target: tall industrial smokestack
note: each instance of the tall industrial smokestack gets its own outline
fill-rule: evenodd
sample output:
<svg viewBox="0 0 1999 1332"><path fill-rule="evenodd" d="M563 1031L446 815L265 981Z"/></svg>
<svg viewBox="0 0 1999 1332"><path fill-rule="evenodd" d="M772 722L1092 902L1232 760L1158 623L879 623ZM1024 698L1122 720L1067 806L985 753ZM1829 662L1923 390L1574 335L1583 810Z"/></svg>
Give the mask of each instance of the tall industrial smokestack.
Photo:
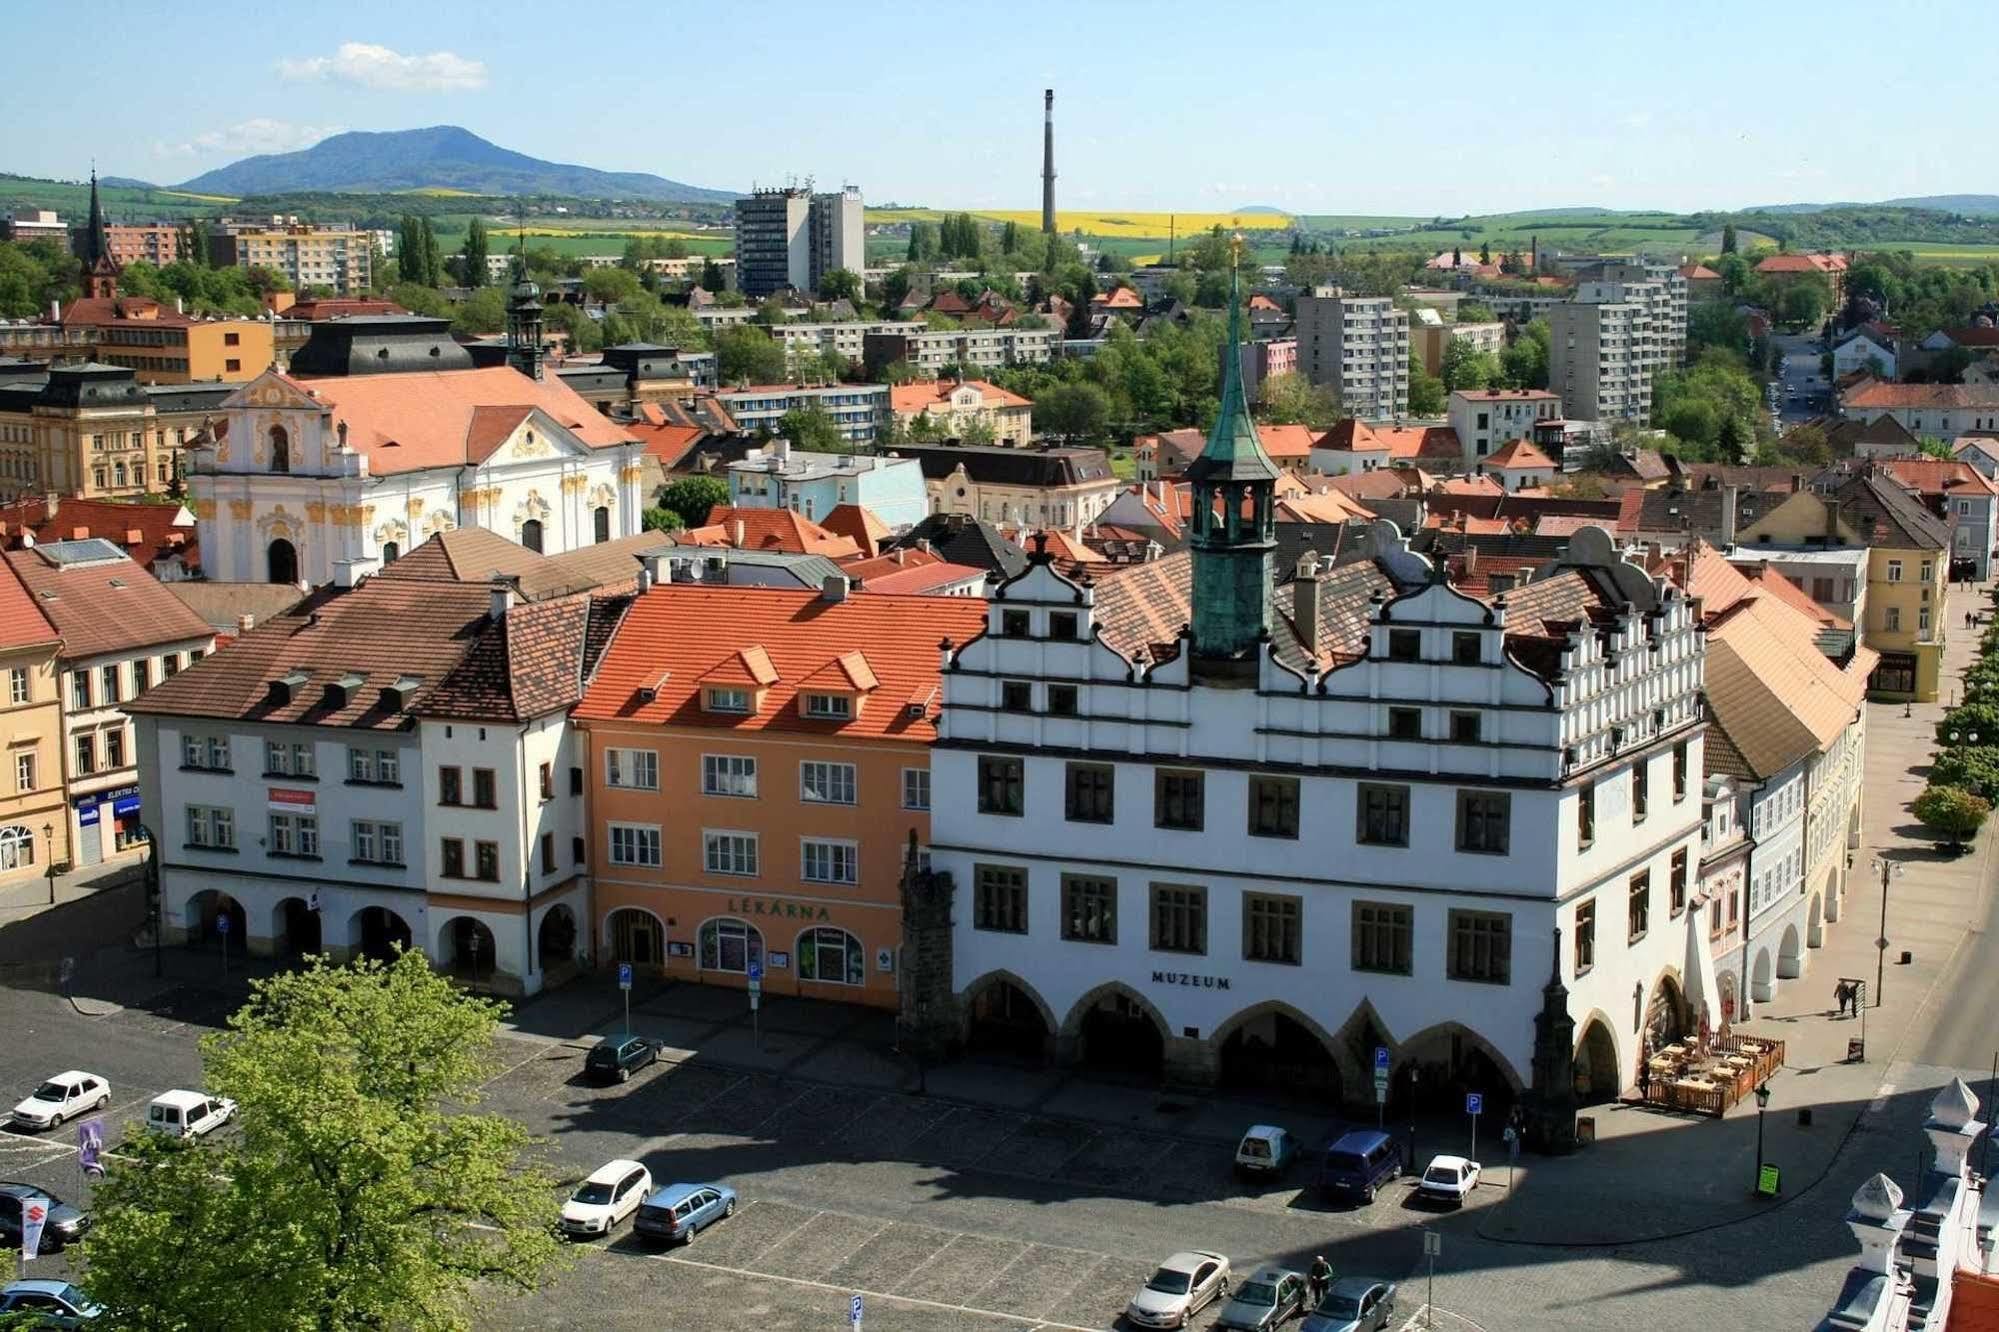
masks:
<svg viewBox="0 0 1999 1332"><path fill-rule="evenodd" d="M1055 201L1055 176L1053 142L1053 89L1045 89L1044 94L1045 123L1044 128L1044 159L1042 215L1042 229L1045 234L1053 235L1057 231Z"/></svg>

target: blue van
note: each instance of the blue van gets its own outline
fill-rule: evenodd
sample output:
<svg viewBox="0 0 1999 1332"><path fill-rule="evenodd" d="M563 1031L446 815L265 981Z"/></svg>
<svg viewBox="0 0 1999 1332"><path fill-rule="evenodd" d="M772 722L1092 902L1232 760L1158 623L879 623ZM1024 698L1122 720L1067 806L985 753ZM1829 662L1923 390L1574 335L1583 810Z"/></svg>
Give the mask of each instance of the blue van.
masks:
<svg viewBox="0 0 1999 1332"><path fill-rule="evenodd" d="M1326 1149L1319 1175L1319 1187L1328 1194L1357 1198L1366 1203L1372 1203L1378 1188L1400 1175L1403 1154L1395 1140L1385 1133L1375 1130L1353 1130L1341 1136Z"/></svg>

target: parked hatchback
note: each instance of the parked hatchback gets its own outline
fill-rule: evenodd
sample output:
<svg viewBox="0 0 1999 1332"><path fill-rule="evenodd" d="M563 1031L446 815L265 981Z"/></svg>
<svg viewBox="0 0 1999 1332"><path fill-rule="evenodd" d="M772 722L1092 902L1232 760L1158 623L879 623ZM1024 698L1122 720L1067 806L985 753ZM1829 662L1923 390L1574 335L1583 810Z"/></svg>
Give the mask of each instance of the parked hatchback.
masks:
<svg viewBox="0 0 1999 1332"><path fill-rule="evenodd" d="M14 1124L33 1129L58 1128L66 1119L106 1107L110 1099L110 1089L107 1081L100 1076L73 1069L57 1075L44 1082L27 1098L13 1108L12 1117Z"/></svg>
<svg viewBox="0 0 1999 1332"><path fill-rule="evenodd" d="M14 1282L0 1292L0 1315L30 1319L24 1325L28 1327L75 1329L97 1318L102 1311L76 1285L60 1280L27 1279Z"/></svg>
<svg viewBox="0 0 1999 1332"><path fill-rule="evenodd" d="M602 1166L580 1185L561 1209L560 1222L564 1232L578 1236L608 1234L619 1222L631 1216L651 1189L651 1177L646 1168L637 1162L619 1159Z"/></svg>
<svg viewBox="0 0 1999 1332"><path fill-rule="evenodd" d="M605 1038L588 1052L585 1062L585 1072L603 1082L624 1082L638 1069L657 1062L660 1050L654 1042L640 1037Z"/></svg>
<svg viewBox="0 0 1999 1332"><path fill-rule="evenodd" d="M1419 1182L1418 1193L1423 1198L1461 1207L1479 1183L1481 1164L1457 1155L1438 1155L1432 1159Z"/></svg>
<svg viewBox="0 0 1999 1332"><path fill-rule="evenodd" d="M1365 1277L1349 1277L1335 1282L1300 1326L1299 1332L1375 1332L1387 1328L1394 1312L1396 1288L1393 1283Z"/></svg>
<svg viewBox="0 0 1999 1332"><path fill-rule="evenodd" d="M1255 1125L1248 1129L1238 1146L1234 1164L1239 1174L1274 1176L1281 1173L1289 1164L1296 1151L1295 1139L1283 1128L1270 1125Z"/></svg>
<svg viewBox="0 0 1999 1332"><path fill-rule="evenodd" d="M1296 1271L1268 1266L1259 1269L1239 1286L1214 1325L1218 1329L1236 1329L1240 1332L1267 1332L1278 1327L1303 1307L1307 1296L1306 1276Z"/></svg>
<svg viewBox="0 0 1999 1332"><path fill-rule="evenodd" d="M78 1208L33 1185L17 1182L0 1182L0 1244L18 1248L22 1242L27 1208L38 1206L46 1210L42 1235L38 1248L39 1253L53 1252L81 1239L90 1227L90 1218Z"/></svg>
<svg viewBox="0 0 1999 1332"><path fill-rule="evenodd" d="M1368 1203L1373 1201L1377 1190L1397 1176L1401 1168L1401 1152L1393 1139L1378 1130L1356 1130L1345 1134L1328 1147L1321 1168L1319 1182L1325 1192L1338 1196L1354 1197Z"/></svg>
<svg viewBox="0 0 1999 1332"><path fill-rule="evenodd" d="M691 1241L700 1230L733 1214L738 1202L734 1188L721 1184L676 1183L657 1190L640 1207L633 1227L634 1233L671 1244Z"/></svg>

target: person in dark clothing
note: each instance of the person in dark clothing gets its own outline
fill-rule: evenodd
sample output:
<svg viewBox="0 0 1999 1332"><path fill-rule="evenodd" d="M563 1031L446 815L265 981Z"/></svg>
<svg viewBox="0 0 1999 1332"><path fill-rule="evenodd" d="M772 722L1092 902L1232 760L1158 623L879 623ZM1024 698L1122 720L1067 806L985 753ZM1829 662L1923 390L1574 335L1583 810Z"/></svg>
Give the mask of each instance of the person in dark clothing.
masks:
<svg viewBox="0 0 1999 1332"><path fill-rule="evenodd" d="M1315 1309L1323 1298L1332 1281L1333 1271L1321 1254L1315 1257L1308 1271L1311 1304Z"/></svg>

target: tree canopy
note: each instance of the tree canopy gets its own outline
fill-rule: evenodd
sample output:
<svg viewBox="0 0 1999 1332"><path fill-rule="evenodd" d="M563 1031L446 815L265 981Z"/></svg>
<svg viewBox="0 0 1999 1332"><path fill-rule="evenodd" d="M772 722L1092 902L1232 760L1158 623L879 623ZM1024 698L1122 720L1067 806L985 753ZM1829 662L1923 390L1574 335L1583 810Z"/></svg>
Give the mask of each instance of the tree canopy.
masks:
<svg viewBox="0 0 1999 1332"><path fill-rule="evenodd" d="M730 491L726 482L717 477L702 475L681 476L662 487L657 497L659 507L676 515L684 527L697 527L703 525L712 509L718 505L725 506L730 503Z"/></svg>
<svg viewBox="0 0 1999 1332"><path fill-rule="evenodd" d="M724 384L743 382L755 384L781 383L786 379L787 365L784 346L761 328L745 324L717 331L714 337L719 379Z"/></svg>

